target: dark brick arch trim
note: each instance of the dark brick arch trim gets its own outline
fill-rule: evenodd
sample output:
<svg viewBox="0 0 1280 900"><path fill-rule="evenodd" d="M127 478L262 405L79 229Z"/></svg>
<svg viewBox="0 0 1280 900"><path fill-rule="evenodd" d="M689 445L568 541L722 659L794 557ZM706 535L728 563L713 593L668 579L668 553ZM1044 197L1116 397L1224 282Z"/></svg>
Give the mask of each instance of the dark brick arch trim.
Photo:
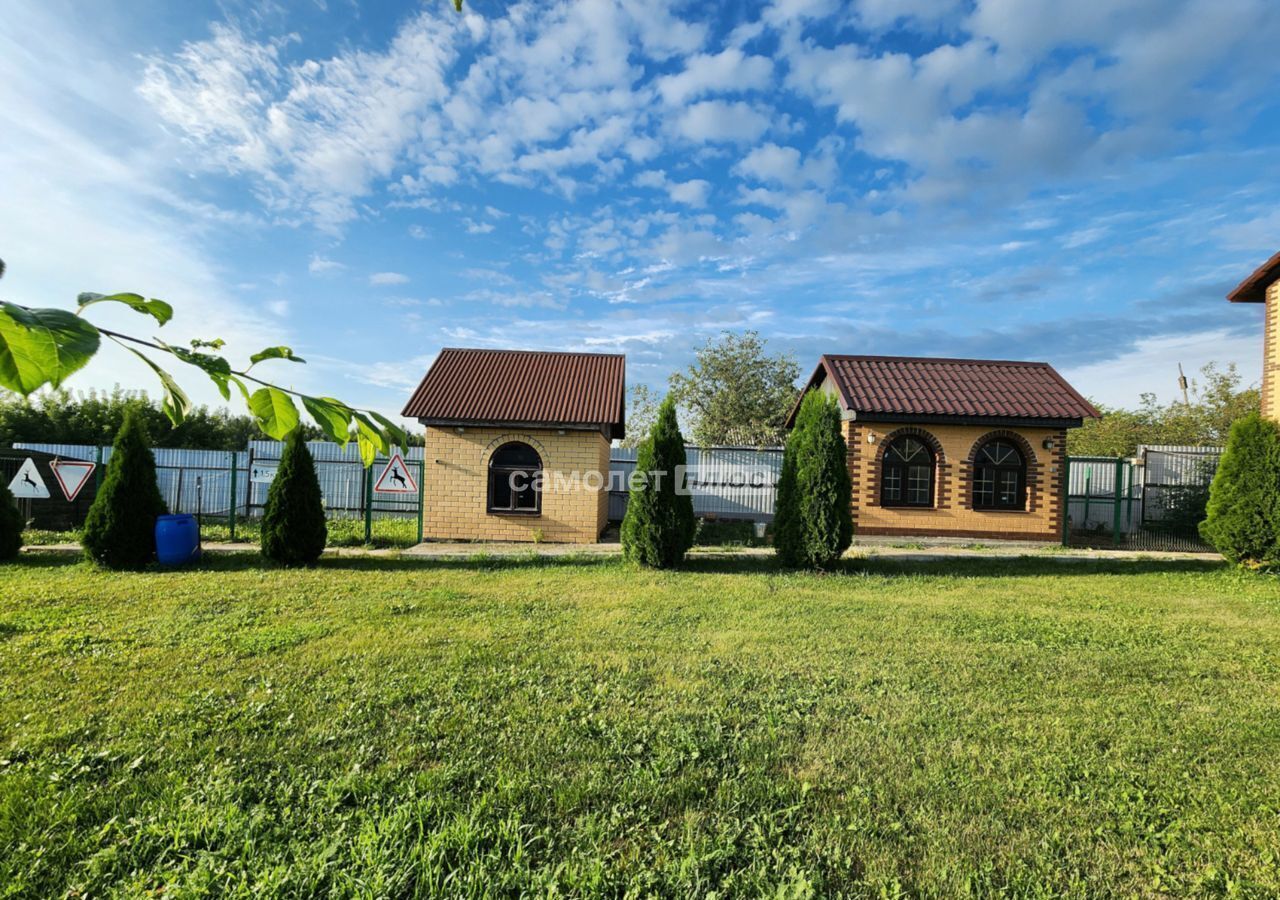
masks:
<svg viewBox="0 0 1280 900"><path fill-rule="evenodd" d="M1023 457L1026 468L1026 512L1034 512L1041 507L1042 498L1040 489L1044 473L1044 469L1034 449L1026 438L1018 432L1009 430L996 430L984 434L975 441L966 458L960 465L961 497L961 507L965 509L973 509L973 478L976 467L976 455L985 444L995 440L1008 440L1016 446Z"/></svg>
<svg viewBox="0 0 1280 900"><path fill-rule="evenodd" d="M925 429L914 426L905 426L888 433L879 443L870 475L868 487L868 506L880 507L881 483L883 468L883 455L894 440L906 436L915 437L923 441L934 454L935 465L934 494L932 507L919 507L919 509L944 509L949 507L951 502L951 488L950 465L942 445L934 435ZM896 510L900 507L891 507Z"/></svg>

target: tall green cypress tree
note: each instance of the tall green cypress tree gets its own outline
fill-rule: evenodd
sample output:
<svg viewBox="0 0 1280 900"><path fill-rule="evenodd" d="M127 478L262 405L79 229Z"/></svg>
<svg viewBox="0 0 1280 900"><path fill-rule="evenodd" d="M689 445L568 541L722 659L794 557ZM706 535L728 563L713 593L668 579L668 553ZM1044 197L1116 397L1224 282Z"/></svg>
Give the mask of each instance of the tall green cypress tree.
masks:
<svg viewBox="0 0 1280 900"><path fill-rule="evenodd" d="M847 445L841 433L840 410L835 398L822 392L810 391L803 399L794 427L788 438L778 488L774 535L775 547L780 561L787 566L812 568L827 567L836 562L852 542L851 482L847 466Z"/></svg>
<svg viewBox="0 0 1280 900"><path fill-rule="evenodd" d="M1280 566L1280 426L1254 412L1233 423L1227 444L1211 485L1205 520L1200 525L1200 534L1230 561L1252 567L1270 568Z"/></svg>
<svg viewBox="0 0 1280 900"><path fill-rule="evenodd" d="M7 485L0 481L0 561L8 560L16 558L22 546L22 535L25 524L21 513L17 507L15 499Z"/></svg>
<svg viewBox="0 0 1280 900"><path fill-rule="evenodd" d="M155 556L155 527L157 517L168 512L158 487L154 457L149 447L145 425L131 409L124 417L123 424L116 437L104 480L87 514L82 537L82 546L87 557L102 566L113 569L139 569L148 564Z"/></svg>
<svg viewBox="0 0 1280 900"><path fill-rule="evenodd" d="M626 558L642 565L657 568L667 568L679 564L693 543L696 526L692 498L684 485L684 470L687 462L683 438L678 427L674 402L669 396L661 405L650 436L640 445L626 512L621 528L621 541Z"/></svg>
<svg viewBox="0 0 1280 900"><path fill-rule="evenodd" d="M296 428L288 437L276 475L270 486L261 529L261 548L264 557L286 565L313 565L321 555L328 539L322 495L313 459L300 430Z"/></svg>

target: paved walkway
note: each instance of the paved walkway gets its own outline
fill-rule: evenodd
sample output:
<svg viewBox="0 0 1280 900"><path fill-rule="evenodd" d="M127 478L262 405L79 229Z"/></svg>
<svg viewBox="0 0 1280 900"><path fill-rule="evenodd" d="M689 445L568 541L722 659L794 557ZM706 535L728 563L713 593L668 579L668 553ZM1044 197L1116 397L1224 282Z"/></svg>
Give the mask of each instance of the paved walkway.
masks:
<svg viewBox="0 0 1280 900"><path fill-rule="evenodd" d="M848 555L855 558L897 558L907 560L932 561L956 558L1008 558L1029 556L1066 562L1096 560L1150 559L1220 562L1223 558L1215 553L1199 553L1073 548L1064 548L1055 544L1024 542L995 542L985 545L971 540L935 538L917 541L869 537L856 540ZM617 556L622 552L619 543L569 544L498 542L430 542L403 549L368 549L361 547L330 548L324 552L330 556L361 556L436 559L463 559L482 555L490 557L530 557ZM697 547L691 552L694 557L760 557L772 555L772 549L761 547ZM257 544L204 542L203 550L210 553L255 552ZM30 552L79 553L81 548L74 543L28 546Z"/></svg>

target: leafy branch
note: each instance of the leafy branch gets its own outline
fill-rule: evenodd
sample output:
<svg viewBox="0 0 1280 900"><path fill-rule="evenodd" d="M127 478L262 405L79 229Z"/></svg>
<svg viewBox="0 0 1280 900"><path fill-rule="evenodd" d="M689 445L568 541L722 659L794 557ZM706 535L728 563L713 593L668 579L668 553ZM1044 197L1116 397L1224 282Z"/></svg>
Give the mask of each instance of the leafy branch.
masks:
<svg viewBox="0 0 1280 900"><path fill-rule="evenodd" d="M26 397L45 385L57 388L91 361L100 349L104 337L134 354L154 371L163 389L162 409L175 426L182 424L191 407L189 398L173 376L153 359L154 353L164 353L204 373L214 383L224 400L230 401L234 385L260 429L273 439L282 440L298 427L301 418L294 397L325 434L341 446L355 440L364 466L371 465L377 453L387 453L392 445L407 447L406 431L374 410L356 408L334 398L309 396L250 374L259 363L276 360L305 364L288 346L271 346L251 355L249 365L238 369L216 352L224 346L223 340L191 340L188 348L169 344L159 339L150 340L96 326L84 317L85 310L102 303L118 303L154 320L161 328L174 317L171 304L132 293L103 294L86 292L79 295L76 312L53 308L32 308L0 301L0 386ZM5 266L0 260L0 278Z"/></svg>

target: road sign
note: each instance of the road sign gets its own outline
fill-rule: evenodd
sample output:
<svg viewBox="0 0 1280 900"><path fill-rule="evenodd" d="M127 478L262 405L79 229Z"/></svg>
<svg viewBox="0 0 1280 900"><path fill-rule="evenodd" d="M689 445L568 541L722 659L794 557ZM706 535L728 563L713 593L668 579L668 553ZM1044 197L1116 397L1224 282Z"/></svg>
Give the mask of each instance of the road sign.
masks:
<svg viewBox="0 0 1280 900"><path fill-rule="evenodd" d="M380 493L417 495L418 488L405 463L400 453L396 452L392 456L374 485L374 491Z"/></svg>
<svg viewBox="0 0 1280 900"><path fill-rule="evenodd" d="M33 458L26 458L8 487L16 499L46 499L50 497L49 491L40 475Z"/></svg>
<svg viewBox="0 0 1280 900"><path fill-rule="evenodd" d="M250 481L254 483L269 484L273 482L278 470L278 463L273 462L269 464L262 464L256 463L251 466L250 473Z"/></svg>
<svg viewBox="0 0 1280 900"><path fill-rule="evenodd" d="M56 459L49 465L64 495L68 501L74 501L95 470L96 464L88 461Z"/></svg>

